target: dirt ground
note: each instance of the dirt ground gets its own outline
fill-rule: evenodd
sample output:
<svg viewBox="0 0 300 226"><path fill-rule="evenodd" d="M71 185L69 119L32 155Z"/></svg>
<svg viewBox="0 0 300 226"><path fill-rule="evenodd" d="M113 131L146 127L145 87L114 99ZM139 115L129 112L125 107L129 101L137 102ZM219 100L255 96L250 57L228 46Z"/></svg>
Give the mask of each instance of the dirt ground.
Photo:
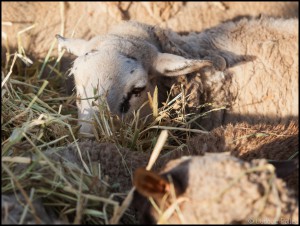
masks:
<svg viewBox="0 0 300 226"><path fill-rule="evenodd" d="M199 31L216 25L223 21L245 17L265 15L288 18L293 17L298 17L298 2L194 2L85 2L2 2L2 30L8 36L10 46L16 46L17 42L17 33L33 24L37 24L34 28L21 34L22 43L27 53L33 54L33 57L45 57L54 39L56 33L69 37L75 29L74 37L83 38L88 39L96 35L106 33L111 26L118 23L122 20L136 20L142 22L169 28L182 33L193 31ZM10 26L3 22L12 22ZM2 47L2 54L6 49Z"/></svg>

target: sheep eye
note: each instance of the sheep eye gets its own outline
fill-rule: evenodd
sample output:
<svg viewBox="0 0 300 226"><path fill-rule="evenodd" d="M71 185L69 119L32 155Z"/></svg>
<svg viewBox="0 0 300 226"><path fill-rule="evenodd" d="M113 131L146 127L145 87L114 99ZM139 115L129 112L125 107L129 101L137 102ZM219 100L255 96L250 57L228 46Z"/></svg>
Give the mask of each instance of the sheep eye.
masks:
<svg viewBox="0 0 300 226"><path fill-rule="evenodd" d="M138 61L137 60L137 58L133 56L128 55L124 53L121 53L122 56L128 59L126 61L127 63L131 63L130 60Z"/></svg>
<svg viewBox="0 0 300 226"><path fill-rule="evenodd" d="M134 95L137 97L139 97L141 92L144 90L145 90L146 86L143 87L134 87L127 95L123 97L123 99L122 103L121 103L119 108L121 113L127 113L130 108L130 100L133 94Z"/></svg>
<svg viewBox="0 0 300 226"><path fill-rule="evenodd" d="M133 59L131 60L137 61L137 58L136 58L132 56L126 56L130 59Z"/></svg>
<svg viewBox="0 0 300 226"><path fill-rule="evenodd" d="M131 93L136 95L137 97L144 89L145 91L145 87L136 87L132 89Z"/></svg>

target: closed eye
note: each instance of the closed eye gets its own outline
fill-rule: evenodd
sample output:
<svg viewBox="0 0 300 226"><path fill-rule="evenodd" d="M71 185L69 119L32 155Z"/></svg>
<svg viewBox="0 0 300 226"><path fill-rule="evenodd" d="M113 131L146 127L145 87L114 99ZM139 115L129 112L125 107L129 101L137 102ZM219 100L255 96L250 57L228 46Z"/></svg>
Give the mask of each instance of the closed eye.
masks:
<svg viewBox="0 0 300 226"><path fill-rule="evenodd" d="M137 61L137 58L133 56L128 55L124 53L120 53L120 55L124 56L124 57L129 59L132 60ZM128 63L130 62L129 60Z"/></svg>
<svg viewBox="0 0 300 226"><path fill-rule="evenodd" d="M144 90L145 90L145 87L136 87L132 89L131 93L136 95L139 94Z"/></svg>

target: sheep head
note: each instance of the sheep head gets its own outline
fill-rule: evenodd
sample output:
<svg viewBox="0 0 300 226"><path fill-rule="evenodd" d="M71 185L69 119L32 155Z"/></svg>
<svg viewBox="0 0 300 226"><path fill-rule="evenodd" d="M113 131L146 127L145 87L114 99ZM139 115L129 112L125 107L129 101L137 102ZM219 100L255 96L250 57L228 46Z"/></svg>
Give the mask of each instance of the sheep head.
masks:
<svg viewBox="0 0 300 226"><path fill-rule="evenodd" d="M71 39L56 35L59 45L78 56L70 72L74 75L78 98L77 105L79 109L79 119L87 120L91 119L96 108L92 106L92 101L100 100L99 96L106 98L110 111L122 117L127 115L140 107L147 99L147 92L152 91L155 85L150 81L156 76L177 76L182 75L196 71L205 66L212 66L211 60L189 59L172 54L160 52L155 45L139 38L109 34L106 36L98 36L88 41L80 39ZM91 132L91 125L86 123L82 123L81 132Z"/></svg>

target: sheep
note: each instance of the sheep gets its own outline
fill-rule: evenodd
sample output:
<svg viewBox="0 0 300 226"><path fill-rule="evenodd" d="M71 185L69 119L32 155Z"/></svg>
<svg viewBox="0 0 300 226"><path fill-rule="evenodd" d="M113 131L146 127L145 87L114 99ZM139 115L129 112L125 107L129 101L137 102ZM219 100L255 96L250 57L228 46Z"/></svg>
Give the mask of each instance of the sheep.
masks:
<svg viewBox="0 0 300 226"><path fill-rule="evenodd" d="M141 168L136 171L134 177L134 183L138 192L134 199L135 204L141 213L141 223L167 223L176 224L180 223L189 224L229 224L240 223L253 224L277 223L284 224L289 223L298 224L298 204L292 193L288 190L283 182L272 175L272 171L273 167L267 164L265 160L254 160L249 163L246 163L232 156L221 153L210 153L209 155L189 157L174 160L169 162L159 175ZM145 198L143 196L151 198L156 205L156 208Z"/></svg>
<svg viewBox="0 0 300 226"><path fill-rule="evenodd" d="M189 94L188 105L192 112L207 111L208 107L198 109L200 105L206 103L213 103L208 108L221 107L226 107L226 109L211 113L207 119L202 119L202 125L205 129L210 130L223 124L245 121L250 123L265 122L272 123L285 122L298 117L298 19L279 19L263 17L259 19L245 19L227 22L201 32L182 36L172 31L134 21L125 22L113 28L107 35L95 37L89 41L78 39L70 39L57 35L60 46L78 56L70 72L74 75L78 98L79 118L85 121L81 123L81 132L91 132L92 128L88 122L92 117L96 108L92 102L99 100L98 96L106 97L111 112L123 116L129 115L140 107L147 99L147 92L152 92L154 87L158 85L160 102L164 101L169 88L174 84L182 83Z"/></svg>
<svg viewBox="0 0 300 226"><path fill-rule="evenodd" d="M211 61L207 60L188 60L182 57L166 53L159 53L153 45L137 38L133 37L128 39L112 34L106 38L100 37L96 37L88 42L76 39L67 39L60 36L57 36L61 46L79 57L74 61L74 65L71 71L74 75L78 99L77 103L79 115L77 116L82 120L91 120L94 110L97 110L97 106L93 107L92 101L98 98L92 98L96 95L101 96L106 96L108 105L111 112L122 116L129 112L135 110L143 104L147 98L147 91L151 90L153 93L154 87L149 81L150 77L149 72L157 73L157 72L166 74L165 70L171 76L187 73L205 66L211 66ZM80 131L86 133L91 132L91 125L82 121ZM176 66L180 66L175 72ZM171 67L164 67L169 64ZM153 68L152 64L155 64L155 68ZM102 97L97 99L101 101ZM141 49L145 51L138 51Z"/></svg>

